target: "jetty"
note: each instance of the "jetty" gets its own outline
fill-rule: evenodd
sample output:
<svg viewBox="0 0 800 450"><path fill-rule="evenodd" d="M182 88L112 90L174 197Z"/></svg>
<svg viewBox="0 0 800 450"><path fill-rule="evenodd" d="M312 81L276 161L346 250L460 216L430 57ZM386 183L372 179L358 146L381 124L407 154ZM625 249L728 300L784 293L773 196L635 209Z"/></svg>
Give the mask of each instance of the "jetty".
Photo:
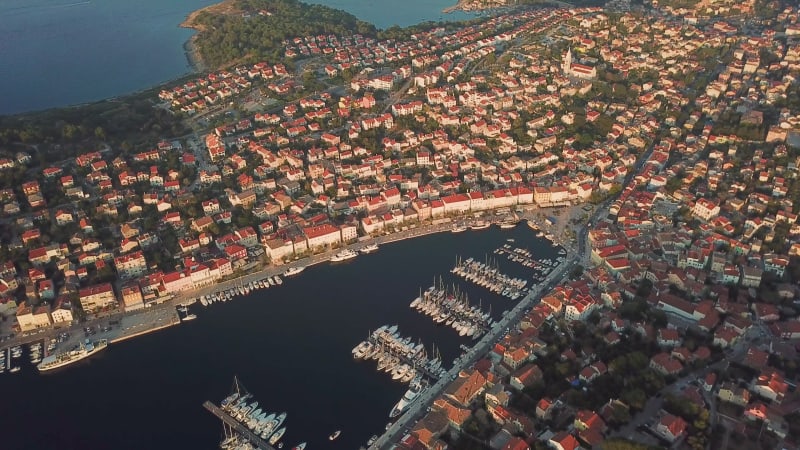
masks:
<svg viewBox="0 0 800 450"><path fill-rule="evenodd" d="M226 439L238 435L245 439L251 444L257 448L263 450L278 450L262 439L219 407L210 401L206 401L202 404L207 410L219 418L223 423Z"/></svg>
<svg viewBox="0 0 800 450"><path fill-rule="evenodd" d="M246 391L239 381L235 376L231 394L218 405L210 401L205 401L202 406L222 421L224 433L223 441L219 444L221 448L254 448L264 450L276 450L275 445L283 446L277 443L283 435L285 428L280 428L286 418L286 412L277 415L264 413L256 401L252 400L252 395Z"/></svg>

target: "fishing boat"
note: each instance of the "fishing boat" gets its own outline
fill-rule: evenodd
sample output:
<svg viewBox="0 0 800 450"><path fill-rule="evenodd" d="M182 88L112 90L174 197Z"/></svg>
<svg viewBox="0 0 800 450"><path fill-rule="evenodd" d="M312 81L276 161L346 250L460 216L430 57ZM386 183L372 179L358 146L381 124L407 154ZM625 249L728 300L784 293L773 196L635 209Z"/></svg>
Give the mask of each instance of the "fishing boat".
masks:
<svg viewBox="0 0 800 450"><path fill-rule="evenodd" d="M329 436L329 440L332 441L336 439L340 436L341 432L341 430L337 430Z"/></svg>

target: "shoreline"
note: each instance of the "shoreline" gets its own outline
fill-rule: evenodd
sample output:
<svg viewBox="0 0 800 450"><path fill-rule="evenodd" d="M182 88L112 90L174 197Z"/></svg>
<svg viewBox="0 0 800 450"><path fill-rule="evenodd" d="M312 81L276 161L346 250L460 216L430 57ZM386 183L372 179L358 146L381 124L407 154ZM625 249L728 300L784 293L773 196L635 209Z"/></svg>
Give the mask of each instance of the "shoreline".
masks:
<svg viewBox="0 0 800 450"><path fill-rule="evenodd" d="M199 15L205 12L212 14L232 14L238 12L236 8L236 0L222 0L220 2L195 10L188 14L184 20L179 25L179 27L194 30L194 34L184 43L184 48L189 63L196 73L204 73L209 70L209 66L203 58L196 41L201 33L206 32L206 27L196 22Z"/></svg>

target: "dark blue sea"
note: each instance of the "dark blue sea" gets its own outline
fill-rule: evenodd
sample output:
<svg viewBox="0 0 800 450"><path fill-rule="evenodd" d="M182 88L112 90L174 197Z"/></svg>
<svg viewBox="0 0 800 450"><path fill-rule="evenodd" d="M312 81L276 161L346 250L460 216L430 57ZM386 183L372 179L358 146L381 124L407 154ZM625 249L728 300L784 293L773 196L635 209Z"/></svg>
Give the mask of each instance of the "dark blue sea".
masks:
<svg viewBox="0 0 800 450"><path fill-rule="evenodd" d="M209 0L1 0L0 5L0 114L11 114L84 103L123 95L142 90L185 75L192 70L184 50L184 45L195 31L178 27L190 12L217 2ZM452 0L413 0L401 2L385 0L312 0L319 3L345 10L382 28L397 25L405 26L431 20L458 20L469 16L463 13L442 14L440 10L456 2Z"/></svg>
<svg viewBox="0 0 800 450"><path fill-rule="evenodd" d="M216 449L223 431L220 422L202 407L204 400L221 401L229 392L235 374L266 410L287 412L286 449L307 440L309 449L355 449L384 430L390 409L406 389L386 374L375 372L375 362L354 362L350 350L382 324L398 324L401 334L422 340L429 351L435 343L449 367L461 351L458 346L474 342L410 308L408 304L440 274L446 284L456 283L474 304L479 302L497 318L515 303L450 275L457 256L483 258L512 237L513 245L528 248L539 258L556 258L556 249L523 225L511 230L496 229L439 234L382 246L379 251L344 263L317 265L275 287L221 304L192 307L199 319L111 346L102 354L51 374L40 375L29 365L17 374L0 374L0 448L6 450L31 449L132 450ZM529 276L531 270L498 257L502 271L515 276ZM329 443L327 436L337 429L343 430L339 439Z"/></svg>

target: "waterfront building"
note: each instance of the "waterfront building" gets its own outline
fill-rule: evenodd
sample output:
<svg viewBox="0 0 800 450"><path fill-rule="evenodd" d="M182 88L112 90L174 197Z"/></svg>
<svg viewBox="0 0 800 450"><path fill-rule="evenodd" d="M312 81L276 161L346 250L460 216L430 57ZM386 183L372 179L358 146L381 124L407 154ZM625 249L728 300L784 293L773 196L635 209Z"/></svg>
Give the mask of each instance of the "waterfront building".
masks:
<svg viewBox="0 0 800 450"><path fill-rule="evenodd" d="M52 323L49 312L46 306L40 306L36 307L28 306L28 302L24 301L19 304L16 313L16 317L19 327L22 332L49 327Z"/></svg>
<svg viewBox="0 0 800 450"><path fill-rule="evenodd" d="M130 283L123 287L121 292L123 304L125 311L131 311L143 308L144 306L144 301L142 293L138 283Z"/></svg>
<svg viewBox="0 0 800 450"><path fill-rule="evenodd" d="M103 284L91 286L80 290L79 293L79 300L84 311L92 311L106 307L116 303L117 300L112 287L110 283L103 283Z"/></svg>
<svg viewBox="0 0 800 450"><path fill-rule="evenodd" d="M71 302L64 296L60 296L56 301L53 307L51 314L52 321L55 326L64 325L68 325L72 323L74 319L73 315Z"/></svg>

